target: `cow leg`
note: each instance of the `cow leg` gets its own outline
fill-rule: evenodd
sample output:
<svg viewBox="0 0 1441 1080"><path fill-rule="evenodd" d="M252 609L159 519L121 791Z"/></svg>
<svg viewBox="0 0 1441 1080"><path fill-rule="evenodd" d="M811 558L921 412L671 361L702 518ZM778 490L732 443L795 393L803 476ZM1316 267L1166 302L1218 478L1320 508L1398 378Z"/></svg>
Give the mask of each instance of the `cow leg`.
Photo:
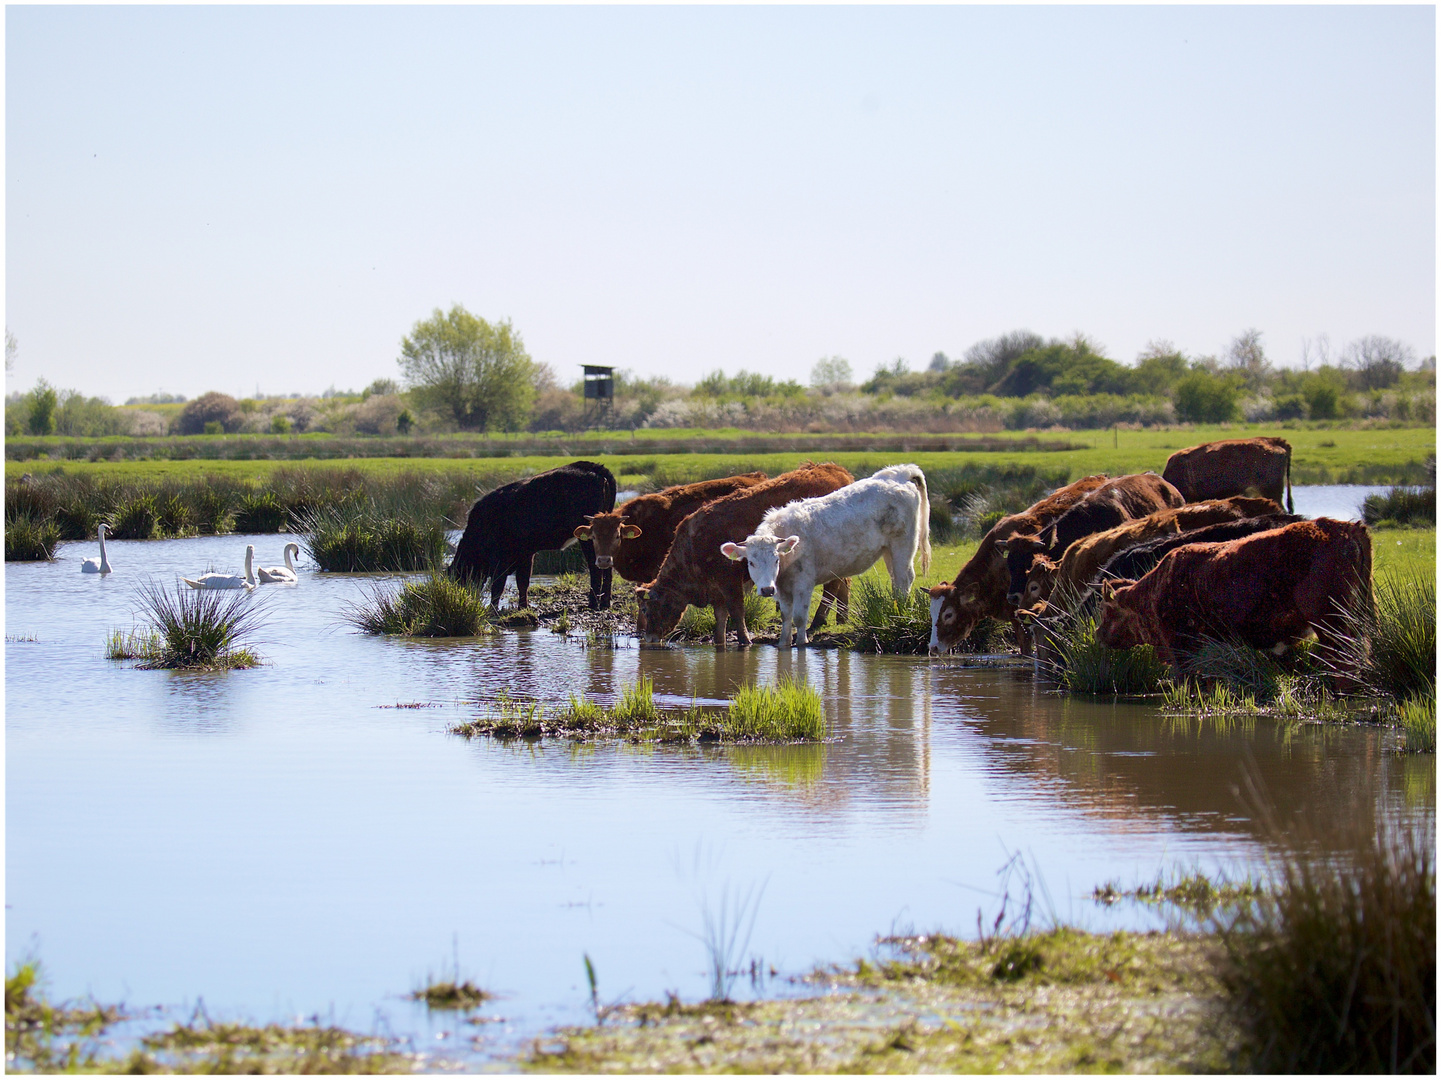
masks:
<svg viewBox="0 0 1441 1080"><path fill-rule="evenodd" d="M751 639L746 627L744 613L744 592L738 588L729 601L730 613L735 623L738 644L745 646L751 644Z"/></svg>
<svg viewBox="0 0 1441 1080"><path fill-rule="evenodd" d="M590 541L581 541L579 546L588 567L590 582L588 605L590 610L602 610L610 607L610 596L611 572L609 568L602 570L596 564L594 543Z"/></svg>
<svg viewBox="0 0 1441 1080"><path fill-rule="evenodd" d="M798 648L807 646L807 632L805 616L815 589L815 583L812 579L798 577L792 584L790 595L790 605L795 624L796 637L795 643Z"/></svg>
<svg viewBox="0 0 1441 1080"><path fill-rule="evenodd" d="M501 598L504 591L509 573L509 571L494 573L491 578L491 609L497 609Z"/></svg>
<svg viewBox="0 0 1441 1080"><path fill-rule="evenodd" d="M521 609L528 607L528 591L532 570L534 554L522 558L515 567L514 572L518 594L518 605Z"/></svg>
<svg viewBox="0 0 1441 1080"><path fill-rule="evenodd" d="M727 603L721 601L717 601L712 605L715 617L715 628L713 634L713 643L720 648L725 646L729 615Z"/></svg>

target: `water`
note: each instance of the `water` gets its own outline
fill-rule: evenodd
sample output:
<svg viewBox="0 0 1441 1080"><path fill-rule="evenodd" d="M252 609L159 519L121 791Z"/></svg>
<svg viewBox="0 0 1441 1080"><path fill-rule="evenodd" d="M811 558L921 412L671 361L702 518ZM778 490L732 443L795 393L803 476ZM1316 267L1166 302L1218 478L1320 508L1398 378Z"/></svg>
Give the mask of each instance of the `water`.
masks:
<svg viewBox="0 0 1441 1080"><path fill-rule="evenodd" d="M1361 508L1365 498L1373 494L1381 494L1390 490L1390 485L1380 486L1356 485L1309 485L1293 487L1293 493L1296 513L1309 517L1326 517L1356 521L1362 520Z"/></svg>
<svg viewBox="0 0 1441 1080"><path fill-rule="evenodd" d="M1091 904L1090 889L1109 880L1132 885L1174 868L1245 872L1275 843L1237 794L1249 764L1279 822L1302 819L1329 844L1341 846L1352 822L1409 821L1435 809L1434 763L1392 754L1394 735L1377 727L1280 729L1264 720L1226 732L1160 719L1151 707L1067 699L1045 693L1022 671L965 669L960 661L731 649L590 649L542 630L465 643L380 640L352 634L340 616L375 580L303 570L300 586L263 586L254 598L267 606L259 670L203 675L147 672L102 658L108 631L129 626L139 580L238 568L249 541L267 564L280 561L278 536L110 543L116 573L103 579L77 572L92 545L66 546L56 564L6 564L6 962L38 955L56 996L186 1006L202 998L211 1016L267 1021L315 1015L362 1030L392 1031L476 1063L554 1024L584 1021L590 1003L581 956L593 958L603 998L704 997L708 987L703 911L751 895L758 912L746 954L789 974L867 953L875 934L908 927L966 932L993 903L997 869L1017 850L1037 869L1056 915L1095 928L1157 925L1153 912ZM578 692L604 700L648 674L662 702L721 700L744 682L797 674L820 688L837 738L823 746L703 748L468 742L445 732L500 691L557 700ZM403 1000L428 975L449 974L457 956L462 974L503 995L483 1012L504 1019L474 1028Z"/></svg>

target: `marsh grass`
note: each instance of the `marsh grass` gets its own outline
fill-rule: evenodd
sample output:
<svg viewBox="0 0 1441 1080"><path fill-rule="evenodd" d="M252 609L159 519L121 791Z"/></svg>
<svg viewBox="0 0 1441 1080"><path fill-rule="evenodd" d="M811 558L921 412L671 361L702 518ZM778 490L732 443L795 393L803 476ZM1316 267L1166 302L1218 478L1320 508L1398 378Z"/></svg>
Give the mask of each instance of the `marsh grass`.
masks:
<svg viewBox="0 0 1441 1080"><path fill-rule="evenodd" d="M1228 958L1222 977L1234 1017L1249 1036L1254 1071L1316 1073L1435 1072L1436 913L1435 894L1435 816L1418 827L1357 836L1356 855L1348 860L1307 852L1282 859L1275 888L1218 925Z"/></svg>
<svg viewBox="0 0 1441 1080"><path fill-rule="evenodd" d="M1156 656L1152 646L1144 645L1129 649L1110 650L1095 639L1096 619L1090 613L1058 616L1053 627L1056 638L1057 670L1052 673L1069 690L1075 693L1098 695L1141 696L1159 693L1169 676L1166 666Z"/></svg>
<svg viewBox="0 0 1441 1080"><path fill-rule="evenodd" d="M1435 577L1419 575L1378 580L1374 583L1375 611L1359 607L1346 612L1348 631L1336 666L1357 673L1368 691L1400 701L1417 696L1435 696L1437 634Z"/></svg>
<svg viewBox="0 0 1441 1080"><path fill-rule="evenodd" d="M368 634L421 637L475 637L491 631L492 612L480 591L440 573L432 573L423 578L406 582L393 591L384 585L373 585L364 602L351 604L342 613L346 621Z"/></svg>
<svg viewBox="0 0 1441 1080"><path fill-rule="evenodd" d="M1409 699L1399 704L1397 708L1397 717L1402 730L1405 751L1415 753L1436 753L1436 700L1434 696L1423 696Z"/></svg>
<svg viewBox="0 0 1441 1080"><path fill-rule="evenodd" d="M742 686L729 701L728 727L732 738L784 742L822 740L826 733L826 720L820 694L809 684L795 679L782 679L772 686Z"/></svg>
<svg viewBox="0 0 1441 1080"><path fill-rule="evenodd" d="M692 705L684 708L661 708L655 704L651 679L644 676L637 684L623 687L615 705L608 708L596 702L571 695L566 705L550 710L540 702L515 700L503 692L487 706L486 716L450 726L448 732L465 737L530 738L557 736L578 739L620 737L639 742L678 743L714 742L737 743L791 743L823 739L826 728L818 694L806 686L783 683L773 688L745 688L722 709Z"/></svg>
<svg viewBox="0 0 1441 1080"><path fill-rule="evenodd" d="M779 621L779 611L773 600L761 596L752 589L747 589L743 596L743 610L747 631L754 636L762 634L776 627ZM684 612L672 637L687 640L701 640L713 638L716 624L714 609L709 606L702 607L688 606ZM728 633L735 633L733 623L728 629Z"/></svg>
<svg viewBox="0 0 1441 1080"><path fill-rule="evenodd" d="M888 575L868 575L853 579L850 601L849 618L851 629L849 637L851 648L878 653L923 655L928 651L931 631L930 600L925 589L916 588L906 595L899 595L893 590Z"/></svg>
<svg viewBox="0 0 1441 1080"><path fill-rule="evenodd" d="M1417 487L1397 486L1384 493L1366 496L1362 506L1362 516L1366 524L1375 527L1410 525L1434 526L1436 522L1436 487Z"/></svg>
<svg viewBox="0 0 1441 1080"><path fill-rule="evenodd" d="M1154 881L1127 889L1110 882L1093 890L1092 898L1098 903L1109 906L1125 898L1151 905L1171 905L1203 917L1209 916L1219 908L1251 903L1265 894L1265 885L1248 877L1234 883L1223 877L1216 881L1201 872L1161 874Z"/></svg>
<svg viewBox="0 0 1441 1080"><path fill-rule="evenodd" d="M138 659L143 669L195 669L224 670L257 667L261 661L245 640L258 629L263 617L265 600L252 597L248 590L222 590L192 589L180 583L171 591L153 580L139 585L136 595L141 614L150 625L127 632L113 631L108 639L106 655L111 659Z"/></svg>
<svg viewBox="0 0 1441 1080"><path fill-rule="evenodd" d="M7 513L5 521L5 561L53 561L55 551L60 541L60 529L53 520L35 520L24 514L11 515Z"/></svg>
<svg viewBox="0 0 1441 1080"><path fill-rule="evenodd" d="M146 540L160 537L160 512L156 495L150 492L131 495L115 506L110 517L109 535L115 539L132 540Z"/></svg>
<svg viewBox="0 0 1441 1080"><path fill-rule="evenodd" d="M297 516L296 523L303 547L324 572L399 572L437 569L443 565L448 550L444 521L414 505L386 507L371 499L356 499L313 509Z"/></svg>
<svg viewBox="0 0 1441 1080"><path fill-rule="evenodd" d="M83 1005L51 1004L41 992L43 976L39 963L31 959L17 962L5 981L6 1071L30 1071L41 1073L92 1071L96 1068L98 1045L94 1040L123 1016L119 1009L90 1002Z"/></svg>
<svg viewBox="0 0 1441 1080"><path fill-rule="evenodd" d="M457 977L451 978L430 979L425 986L417 989L411 993L411 999L424 1002L429 1009L440 1011L465 1011L475 1009L494 996L468 980L461 980Z"/></svg>
<svg viewBox="0 0 1441 1080"><path fill-rule="evenodd" d="M567 548L535 552L532 564L532 574L554 575L588 573L588 567L579 545L575 544Z"/></svg>
<svg viewBox="0 0 1441 1080"><path fill-rule="evenodd" d="M718 904L712 905L708 896L701 899L701 932L695 935L704 945L707 953L710 984L709 1000L713 1002L729 1002L736 978L742 973L741 966L748 947L765 888L763 884L744 891L722 888Z"/></svg>

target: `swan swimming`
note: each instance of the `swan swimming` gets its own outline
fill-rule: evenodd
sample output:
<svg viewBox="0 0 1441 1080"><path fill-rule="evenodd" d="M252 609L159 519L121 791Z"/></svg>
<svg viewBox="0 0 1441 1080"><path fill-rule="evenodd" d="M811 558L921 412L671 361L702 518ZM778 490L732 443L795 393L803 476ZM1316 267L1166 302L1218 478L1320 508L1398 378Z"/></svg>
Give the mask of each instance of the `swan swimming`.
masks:
<svg viewBox="0 0 1441 1080"><path fill-rule="evenodd" d="M290 542L285 545L284 550L285 567L257 567L256 572L260 583L298 583L298 577L291 555L299 556L300 550L298 543Z"/></svg>
<svg viewBox="0 0 1441 1080"><path fill-rule="evenodd" d="M201 575L198 579L181 578L185 583L194 589L254 589L257 583L253 569L254 545L247 545L245 557L245 576L239 576L212 572Z"/></svg>
<svg viewBox="0 0 1441 1080"><path fill-rule="evenodd" d="M91 558L83 561L80 568L82 573L91 573L108 574L112 572L112 568L108 561L105 546L105 540L108 527L105 523L99 523L98 530L100 553L99 558Z"/></svg>

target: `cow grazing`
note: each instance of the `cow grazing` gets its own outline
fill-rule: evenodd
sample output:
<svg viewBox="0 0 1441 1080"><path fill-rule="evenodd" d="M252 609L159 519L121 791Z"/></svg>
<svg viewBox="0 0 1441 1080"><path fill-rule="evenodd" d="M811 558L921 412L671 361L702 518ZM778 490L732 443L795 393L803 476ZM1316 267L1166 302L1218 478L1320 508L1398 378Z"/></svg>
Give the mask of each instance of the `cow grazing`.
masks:
<svg viewBox="0 0 1441 1080"><path fill-rule="evenodd" d="M720 545L725 557L741 562L762 596L776 596L782 619L778 645L789 648L793 624L796 631L796 646L805 646L807 638L804 622L816 584L862 573L884 557L895 590L907 595L914 583L914 558L919 549L923 573L930 568L929 499L924 473L917 465L891 466L874 475L822 496L797 501L768 511L755 531L740 542Z"/></svg>
<svg viewBox="0 0 1441 1080"><path fill-rule="evenodd" d="M1041 555L1059 561L1071 545L1082 538L1114 528L1126 522L1146 517L1158 511L1182 506L1185 500L1177 489L1155 473L1148 473L1113 478L1085 496L1038 533L1030 536L1012 536L1004 542L1004 551L1008 574L1007 601L1014 606L1021 606L1026 588L1027 577L1036 556Z"/></svg>
<svg viewBox="0 0 1441 1080"><path fill-rule="evenodd" d="M1109 478L1099 474L1083 478L1057 490L1022 512L1004 517L986 533L974 555L960 569L953 581L935 586L930 590L932 629L929 651L933 657L953 648L972 631L980 620L987 617L1011 620L1017 644L1024 654L1029 654L1029 639L1024 627L1015 617L1015 607L1006 600L1007 571L1002 545L1010 536L1037 533L1089 493L1106 483Z"/></svg>
<svg viewBox="0 0 1441 1080"><path fill-rule="evenodd" d="M1096 577L1102 580L1121 578L1134 580L1141 577L1152 569L1166 553L1185 544L1230 541L1283 527L1306 519L1292 514L1271 514L1225 522L1205 527L1188 530L1178 534L1158 538L1119 553L1105 563Z"/></svg>
<svg viewBox="0 0 1441 1080"><path fill-rule="evenodd" d="M624 579L638 583L649 582L656 577L682 520L707 503L768 479L762 471L670 487L659 492L638 497L609 512L598 514L574 530L575 538L594 544L597 567L611 568Z"/></svg>
<svg viewBox="0 0 1441 1080"><path fill-rule="evenodd" d="M751 641L744 623L743 594L749 580L744 564L732 561L720 552L721 545L737 535L744 536L754 531L769 510L793 501L830 493L852 482L853 476L838 464L809 464L712 502L689 515L677 529L675 539L654 581L636 588L638 602L637 629L645 641L658 642L675 628L687 605L713 605L716 618L714 642L723 646L730 619L735 621L738 641L744 645Z"/></svg>
<svg viewBox="0 0 1441 1080"><path fill-rule="evenodd" d="M1268 498L1280 503L1284 492L1287 512L1294 513L1290 476L1292 447L1285 439L1277 437L1257 437L1244 439L1215 441L1177 451L1168 458L1162 476L1180 491L1188 502L1250 494Z"/></svg>
<svg viewBox="0 0 1441 1080"><path fill-rule="evenodd" d="M1153 570L1136 582L1104 582L1096 639L1110 649L1152 644L1159 659L1177 669L1199 646L1203 638L1234 640L1278 654L1314 632L1322 657L1335 663L1345 631L1346 612L1372 602L1372 555L1369 531L1364 524L1319 517L1231 542L1184 545L1168 553Z"/></svg>
<svg viewBox="0 0 1441 1080"><path fill-rule="evenodd" d="M533 556L537 551L561 549L577 542L573 531L590 516L613 510L616 491L615 479L607 468L591 461L578 461L500 486L482 497L470 509L467 524L448 569L452 578L482 587L489 580L492 606L498 604L509 575L515 574L519 607L527 606ZM593 545L587 541L580 543L590 574L589 607L594 610L610 607L612 570L597 567Z"/></svg>
<svg viewBox="0 0 1441 1080"><path fill-rule="evenodd" d="M1280 505L1269 499L1235 497L1222 500L1210 500L1162 510L1079 540L1072 544L1058 561L1039 554L1035 557L1027 576L1023 604L1027 607L1052 597L1052 589L1061 589L1066 595L1076 596L1083 592L1108 561L1120 553L1158 537L1177 535L1185 531L1223 522L1281 513Z"/></svg>

